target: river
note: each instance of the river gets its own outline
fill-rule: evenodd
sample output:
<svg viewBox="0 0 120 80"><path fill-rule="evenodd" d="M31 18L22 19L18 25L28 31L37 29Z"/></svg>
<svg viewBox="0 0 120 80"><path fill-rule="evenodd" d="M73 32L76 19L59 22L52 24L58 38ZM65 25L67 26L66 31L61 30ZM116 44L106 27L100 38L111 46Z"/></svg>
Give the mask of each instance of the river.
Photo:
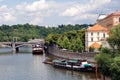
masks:
<svg viewBox="0 0 120 80"><path fill-rule="evenodd" d="M86 73L74 71L65 70L63 69L55 68L51 65L42 63L45 59L49 59L53 58L51 56L37 55L38 56L32 55L31 48L24 47L26 48L21 48L19 53L12 53L10 48L0 48L0 80L96 80L95 73Z"/></svg>

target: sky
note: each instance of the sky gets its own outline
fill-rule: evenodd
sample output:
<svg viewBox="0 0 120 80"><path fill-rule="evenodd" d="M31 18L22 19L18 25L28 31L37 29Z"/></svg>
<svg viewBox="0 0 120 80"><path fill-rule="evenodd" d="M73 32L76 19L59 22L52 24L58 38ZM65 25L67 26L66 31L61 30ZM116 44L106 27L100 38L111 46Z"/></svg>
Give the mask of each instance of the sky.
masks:
<svg viewBox="0 0 120 80"><path fill-rule="evenodd" d="M119 6L120 0L0 0L0 25L5 24L9 25L22 24L28 23L31 24L45 26L54 26L64 24L84 24L93 24L95 23L97 18L98 18L99 14L107 14L107 15L113 12L120 10L120 4Z"/></svg>

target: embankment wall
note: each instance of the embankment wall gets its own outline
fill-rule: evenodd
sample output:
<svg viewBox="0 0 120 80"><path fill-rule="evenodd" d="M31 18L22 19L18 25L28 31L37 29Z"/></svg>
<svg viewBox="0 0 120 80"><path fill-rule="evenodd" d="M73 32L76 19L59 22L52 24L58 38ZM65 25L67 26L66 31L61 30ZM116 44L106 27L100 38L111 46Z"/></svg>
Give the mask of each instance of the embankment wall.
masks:
<svg viewBox="0 0 120 80"><path fill-rule="evenodd" d="M65 50L60 49L60 48L55 45L51 45L53 46L48 46L48 53L58 57L70 59L75 59L79 60L77 59L82 60L94 61L94 56L98 53L92 52L85 52L81 53L77 52L72 52Z"/></svg>

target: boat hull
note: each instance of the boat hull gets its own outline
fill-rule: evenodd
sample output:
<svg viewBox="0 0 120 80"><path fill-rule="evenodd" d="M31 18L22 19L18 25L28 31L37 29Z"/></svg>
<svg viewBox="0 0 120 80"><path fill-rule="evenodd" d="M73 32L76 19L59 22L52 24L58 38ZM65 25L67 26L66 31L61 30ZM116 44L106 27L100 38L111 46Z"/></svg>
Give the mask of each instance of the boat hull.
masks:
<svg viewBox="0 0 120 80"><path fill-rule="evenodd" d="M43 54L43 51L41 50L33 50L32 53L34 55L38 55Z"/></svg>
<svg viewBox="0 0 120 80"><path fill-rule="evenodd" d="M54 65L54 67L64 69L77 71L84 72L95 72L95 68L94 67L90 67L86 68L88 67L84 68L78 68L70 67L59 65Z"/></svg>
<svg viewBox="0 0 120 80"><path fill-rule="evenodd" d="M36 55L43 54L44 53L44 49L43 48L40 44L37 44L33 46L32 49L32 54Z"/></svg>

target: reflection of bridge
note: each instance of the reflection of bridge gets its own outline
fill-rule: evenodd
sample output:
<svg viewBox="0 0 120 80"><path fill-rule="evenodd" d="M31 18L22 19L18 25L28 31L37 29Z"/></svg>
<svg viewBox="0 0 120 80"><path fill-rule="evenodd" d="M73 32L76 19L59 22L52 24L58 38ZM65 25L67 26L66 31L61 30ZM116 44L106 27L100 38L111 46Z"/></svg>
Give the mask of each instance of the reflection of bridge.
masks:
<svg viewBox="0 0 120 80"><path fill-rule="evenodd" d="M19 51L19 47L25 46L29 46L30 45L31 46L37 44L42 44L40 45L44 46L44 42L42 41L40 42L0 42L0 45L4 45L8 47L12 47L13 52Z"/></svg>

